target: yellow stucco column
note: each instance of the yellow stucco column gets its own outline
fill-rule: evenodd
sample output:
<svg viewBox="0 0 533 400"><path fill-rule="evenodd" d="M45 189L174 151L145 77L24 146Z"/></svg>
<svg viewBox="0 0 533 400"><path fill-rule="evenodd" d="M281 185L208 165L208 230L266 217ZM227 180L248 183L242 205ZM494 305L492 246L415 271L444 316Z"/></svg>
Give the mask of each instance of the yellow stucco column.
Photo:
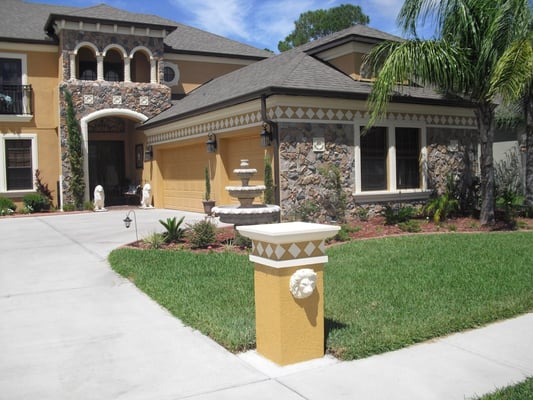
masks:
<svg viewBox="0 0 533 400"><path fill-rule="evenodd" d="M298 222L270 224L236 227L241 235L251 238L253 246L250 259L255 265L254 279L255 291L257 352L280 365L286 365L322 357L324 353L324 308L323 265L328 259L325 253L325 239L334 235L340 228L336 226Z"/></svg>

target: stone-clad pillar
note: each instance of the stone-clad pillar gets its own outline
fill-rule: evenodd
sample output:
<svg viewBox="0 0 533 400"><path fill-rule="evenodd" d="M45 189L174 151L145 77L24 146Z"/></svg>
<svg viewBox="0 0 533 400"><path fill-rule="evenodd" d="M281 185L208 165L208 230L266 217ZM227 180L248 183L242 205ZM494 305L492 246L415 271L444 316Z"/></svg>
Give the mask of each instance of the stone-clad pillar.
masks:
<svg viewBox="0 0 533 400"><path fill-rule="evenodd" d="M236 227L239 233L252 239L253 247L250 259L255 265L254 279L255 289L257 352L280 365L286 365L322 357L324 353L324 310L323 265L328 259L325 253L325 239L335 235L340 228L335 226L298 222L245 226Z"/></svg>

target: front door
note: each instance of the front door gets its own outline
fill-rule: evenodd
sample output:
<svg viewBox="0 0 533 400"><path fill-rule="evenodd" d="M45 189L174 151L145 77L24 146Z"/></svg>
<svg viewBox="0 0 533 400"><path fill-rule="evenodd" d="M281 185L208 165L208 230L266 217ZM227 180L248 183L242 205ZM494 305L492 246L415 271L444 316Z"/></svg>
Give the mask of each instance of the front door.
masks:
<svg viewBox="0 0 533 400"><path fill-rule="evenodd" d="M127 191L127 183L125 177L125 160L124 141L102 141L96 140L94 141L89 141L89 174L90 192L91 198L93 198L94 188L98 185L102 185L105 193L105 206L126 204L124 193Z"/></svg>

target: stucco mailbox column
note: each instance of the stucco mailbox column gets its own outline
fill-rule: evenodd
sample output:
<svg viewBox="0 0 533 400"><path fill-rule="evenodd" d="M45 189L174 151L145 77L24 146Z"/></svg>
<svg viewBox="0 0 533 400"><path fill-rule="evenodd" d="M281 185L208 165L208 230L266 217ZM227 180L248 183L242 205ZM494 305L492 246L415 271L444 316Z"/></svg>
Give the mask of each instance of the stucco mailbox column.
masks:
<svg viewBox="0 0 533 400"><path fill-rule="evenodd" d="M325 254L325 239L335 235L340 227L311 223L293 222L291 223L269 224L236 227L239 233L251 239L253 244L250 260L254 263L255 270L254 274L256 317L256 337L258 353L280 365L286 365L322 357L324 353L324 310L323 265L329 259Z"/></svg>

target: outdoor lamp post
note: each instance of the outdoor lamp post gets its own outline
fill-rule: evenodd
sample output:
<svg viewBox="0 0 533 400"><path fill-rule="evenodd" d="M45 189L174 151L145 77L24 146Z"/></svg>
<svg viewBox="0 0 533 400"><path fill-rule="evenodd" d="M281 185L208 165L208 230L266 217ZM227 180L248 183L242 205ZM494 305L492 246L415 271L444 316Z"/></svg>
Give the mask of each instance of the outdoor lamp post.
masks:
<svg viewBox="0 0 533 400"><path fill-rule="evenodd" d="M136 215L134 210L129 210L124 220L123 221L127 229L130 228L132 220L129 216L132 212L133 213L135 226L136 239L138 242L138 233L137 226Z"/></svg>

